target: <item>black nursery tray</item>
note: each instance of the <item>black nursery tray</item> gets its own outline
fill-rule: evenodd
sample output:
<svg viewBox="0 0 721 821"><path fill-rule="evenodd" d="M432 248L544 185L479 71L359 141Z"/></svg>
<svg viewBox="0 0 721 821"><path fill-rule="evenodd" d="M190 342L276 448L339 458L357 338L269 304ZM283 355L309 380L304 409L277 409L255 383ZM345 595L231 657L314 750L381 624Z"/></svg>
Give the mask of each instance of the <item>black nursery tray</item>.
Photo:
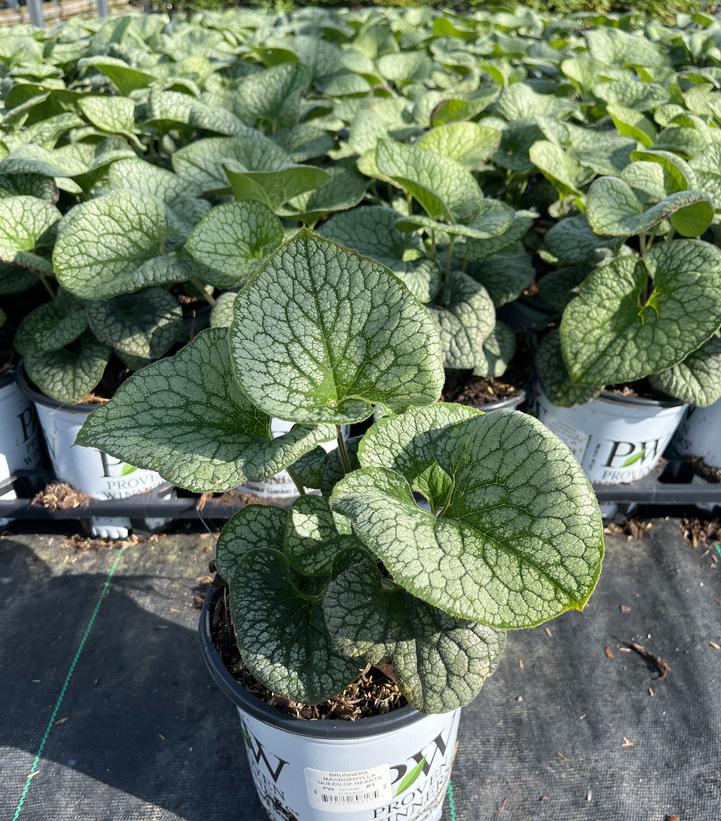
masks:
<svg viewBox="0 0 721 821"><path fill-rule="evenodd" d="M152 494L147 494L115 500L92 500L88 504L71 508L48 509L29 496L12 500L0 500L0 519L31 520L78 520L93 517L123 517L138 519L158 517L181 520L227 520L246 504L245 497L228 501L227 497L205 498L180 491L177 497L164 499ZM621 505L641 505L651 507L666 507L721 506L721 483L712 483L696 477L690 464L679 461L663 462L652 474L637 482L619 485L594 485L599 503L615 503Z"/></svg>

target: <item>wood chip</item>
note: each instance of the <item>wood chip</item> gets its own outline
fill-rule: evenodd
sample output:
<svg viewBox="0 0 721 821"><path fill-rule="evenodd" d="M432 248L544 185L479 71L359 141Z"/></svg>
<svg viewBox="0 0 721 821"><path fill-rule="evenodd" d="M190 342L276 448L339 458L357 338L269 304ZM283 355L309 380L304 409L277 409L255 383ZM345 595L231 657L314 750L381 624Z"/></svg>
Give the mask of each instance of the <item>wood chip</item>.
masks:
<svg viewBox="0 0 721 821"><path fill-rule="evenodd" d="M665 817L665 821L681 821L681 820L680 816L676 815L668 815Z"/></svg>
<svg viewBox="0 0 721 821"><path fill-rule="evenodd" d="M604 648L604 652L607 658L612 659L614 659L614 654L611 648L607 645L605 645Z"/></svg>
<svg viewBox="0 0 721 821"><path fill-rule="evenodd" d="M652 687L650 687L649 686L648 691L649 696L654 697L655 695L655 693Z"/></svg>
<svg viewBox="0 0 721 821"><path fill-rule="evenodd" d="M721 651L721 645L714 641L709 641L708 643L711 648L717 651Z"/></svg>
<svg viewBox="0 0 721 821"><path fill-rule="evenodd" d="M619 647L620 652L627 654L631 653L633 651L628 647Z"/></svg>
<svg viewBox="0 0 721 821"><path fill-rule="evenodd" d="M587 802L591 802L592 800L592 790L589 789L586 796L586 800Z"/></svg>
<svg viewBox="0 0 721 821"><path fill-rule="evenodd" d="M626 614L631 612L632 608L630 606L623 604L619 604L619 609L622 614Z"/></svg>
<svg viewBox="0 0 721 821"><path fill-rule="evenodd" d="M549 639L553 637L553 634L550 628L549 627L545 627L545 632L547 636Z"/></svg>
<svg viewBox="0 0 721 821"><path fill-rule="evenodd" d="M519 667L522 671L524 668L524 664L523 659L519 658L518 663L519 663Z"/></svg>
<svg viewBox="0 0 721 821"><path fill-rule="evenodd" d="M69 716L65 716L55 722L55 726L60 726L62 725L68 720Z"/></svg>
<svg viewBox="0 0 721 821"><path fill-rule="evenodd" d="M566 756L561 752L557 752L556 754L559 759L564 762L570 761L569 760L567 756Z"/></svg>
<svg viewBox="0 0 721 821"><path fill-rule="evenodd" d="M539 801L545 801L549 799L549 796L545 794L543 794L539 797Z"/></svg>
<svg viewBox="0 0 721 821"><path fill-rule="evenodd" d="M624 736L622 747L625 748L630 748L635 747L635 742L632 741L625 737Z"/></svg>

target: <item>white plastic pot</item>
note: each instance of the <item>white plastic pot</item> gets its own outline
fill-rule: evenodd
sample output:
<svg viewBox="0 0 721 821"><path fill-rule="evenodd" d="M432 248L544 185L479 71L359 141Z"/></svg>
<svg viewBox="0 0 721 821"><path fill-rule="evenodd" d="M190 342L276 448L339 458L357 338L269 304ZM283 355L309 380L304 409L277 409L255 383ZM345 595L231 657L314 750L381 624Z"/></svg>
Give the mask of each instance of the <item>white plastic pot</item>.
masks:
<svg viewBox="0 0 721 821"><path fill-rule="evenodd" d="M226 670L211 640L209 622L213 592L211 587L201 615L200 630L201 649L212 676L222 691L237 707L251 773L261 802L273 821L411 821L439 821L454 759L460 709L445 714L425 715L408 706L384 715L350 722L337 720L313 721L288 717L247 692Z"/></svg>
<svg viewBox="0 0 721 821"><path fill-rule="evenodd" d="M28 384L23 371L19 368L18 381L25 395L32 399L38 415L48 449L49 456L57 479L96 499L108 500L125 498L167 485L158 473L129 465L97 449L74 445L76 436L85 420L97 405L63 405L36 391ZM127 538L131 525L130 519L126 517L93 517L90 521L92 536L114 539ZM162 526L162 521L147 521L147 529Z"/></svg>
<svg viewBox="0 0 721 821"><path fill-rule="evenodd" d="M672 445L675 453L681 456L691 456L701 458L706 465L715 468L721 468L721 399L707 407L690 407L674 436Z"/></svg>
<svg viewBox="0 0 721 821"><path fill-rule="evenodd" d="M550 402L540 388L536 385L536 407L539 419L568 446L592 482L600 484L618 484L636 481L646 476L656 467L681 420L686 408L685 404L669 400L668 402L632 397L621 396L605 391L598 397L585 404L568 408L557 406Z"/></svg>
<svg viewBox="0 0 721 821"><path fill-rule="evenodd" d="M266 480L255 482L247 482L237 487L239 491L253 495L270 502L288 501L298 496L298 491L288 471L284 470ZM271 424L271 430L274 438L283 435L291 430L295 423L288 421L273 418ZM334 450L337 446L336 440L330 440L319 445L327 452Z"/></svg>
<svg viewBox="0 0 721 821"><path fill-rule="evenodd" d="M32 471L40 468L41 460L41 442L39 425L32 403L25 397L12 377L5 377L0 382L0 488L0 498L6 500L18 498L11 483L11 478L17 471L24 470ZM7 520L0 520L0 524L7 525Z"/></svg>

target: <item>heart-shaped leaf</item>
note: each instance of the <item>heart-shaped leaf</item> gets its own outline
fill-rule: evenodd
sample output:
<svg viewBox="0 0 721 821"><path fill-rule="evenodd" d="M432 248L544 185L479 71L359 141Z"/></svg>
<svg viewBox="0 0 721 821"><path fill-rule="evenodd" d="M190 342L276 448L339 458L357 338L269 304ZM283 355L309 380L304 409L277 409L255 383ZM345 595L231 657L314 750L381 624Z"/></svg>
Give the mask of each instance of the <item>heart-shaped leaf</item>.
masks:
<svg viewBox="0 0 721 821"><path fill-rule="evenodd" d="M473 122L457 122L438 126L424 133L416 143L418 147L429 150L453 160L471 170L480 170L498 147L501 137L501 131L492 127Z"/></svg>
<svg viewBox="0 0 721 821"><path fill-rule="evenodd" d="M533 144L529 151L529 158L542 174L553 183L562 195L581 195L582 190L593 176L593 172L585 168L569 153L565 151L559 146L547 140L541 140Z"/></svg>
<svg viewBox="0 0 721 821"><path fill-rule="evenodd" d="M380 663L390 658L399 688L411 704L426 713L448 712L470 702L496 668L505 647L505 634L486 626L454 618L414 597L401 588L385 582L374 562L367 561L351 565L332 582L323 601L323 609L329 631L338 650L345 655L360 655L370 663Z"/></svg>
<svg viewBox="0 0 721 821"><path fill-rule="evenodd" d="M579 287L578 294L565 309L561 325L561 340L564 358L573 381L593 386L635 380L676 365L713 335L721 324L721 251L708 243L694 240L676 240L654 246L644 259L620 257L594 270Z"/></svg>
<svg viewBox="0 0 721 821"><path fill-rule="evenodd" d="M93 446L136 466L156 471L168 481L195 492L222 491L247 481L261 481L283 469L320 442L333 438L333 428L298 426L286 434L273 439L270 426L271 419L251 404L234 381L227 351L227 332L223 329L210 329L200 334L176 355L152 364L138 372L121 385L112 400L90 416L78 435L77 444Z"/></svg>
<svg viewBox="0 0 721 821"><path fill-rule="evenodd" d="M305 495L295 501L288 514L288 521L284 542L285 552L292 567L300 573L310 576L324 576L330 573L333 567L344 554L363 554L364 548L351 533L350 523L343 517L331 511L327 499L321 496Z"/></svg>
<svg viewBox="0 0 721 821"><path fill-rule="evenodd" d="M561 339L558 331L552 331L543 338L534 357L534 368L544 394L554 404L561 407L570 407L584 404L599 395L603 386L594 386L580 385L571 381L564 361L561 349Z"/></svg>
<svg viewBox="0 0 721 821"><path fill-rule="evenodd" d="M384 139L379 141L376 148L375 161L380 174L394 181L419 202L431 219L455 223L470 223L478 214L482 206L483 196L477 182L469 171L460 164L433 151Z"/></svg>
<svg viewBox="0 0 721 821"><path fill-rule="evenodd" d="M721 399L721 338L714 336L699 348L688 355L685 359L674 366L651 376L650 381L653 387L681 401L700 407L708 406Z"/></svg>
<svg viewBox="0 0 721 821"><path fill-rule="evenodd" d="M257 202L233 202L215 206L195 227L186 241L185 249L194 259L216 272L210 279L208 274L201 277L219 287L230 288L242 285L259 266L265 257L280 244L283 238L283 228L280 221L267 206Z"/></svg>
<svg viewBox="0 0 721 821"><path fill-rule="evenodd" d="M463 369L472 369L481 361L483 344L492 331L495 323L495 308L485 288L469 276L459 271L454 271L450 276L444 297L444 307L431 306L430 310L437 327L446 368Z"/></svg>
<svg viewBox="0 0 721 821"><path fill-rule="evenodd" d="M32 310L21 320L14 338L14 346L22 356L26 356L30 351L49 352L65 347L74 341L86 330L88 323L83 303L67 296L63 298L57 297L56 301L43 304Z"/></svg>
<svg viewBox="0 0 721 821"><path fill-rule="evenodd" d="M672 194L654 205L647 207L640 201L629 184L619 177L601 177L593 183L587 196L587 214L589 223L595 232L602 235L623 237L648 232L665 219L669 219L674 228L683 236L698 236L704 232L713 219L713 207L709 198L700 192L683 191Z"/></svg>
<svg viewBox="0 0 721 821"><path fill-rule="evenodd" d="M472 262L468 267L468 274L485 287L494 304L497 308L514 300L527 288L531 286L534 281L535 271L531 256L524 254L497 254L489 257L479 262Z"/></svg>
<svg viewBox="0 0 721 821"><path fill-rule="evenodd" d="M53 256L53 262L59 282L69 292L86 299L101 299L135 291L151 285L182 281L190 277L175 258L163 256L166 238L170 232L165 209L161 201L146 194L135 194L125 191L117 191L75 206L64 218L60 226Z"/></svg>
<svg viewBox="0 0 721 821"><path fill-rule="evenodd" d="M217 570L226 582L230 584L240 559L251 550L268 549L282 550L288 519L288 513L286 509L268 505L250 504L243 508L229 520L223 528L216 543L216 562Z"/></svg>
<svg viewBox="0 0 721 821"><path fill-rule="evenodd" d="M594 233L585 216L574 216L565 218L554 224L545 236L543 249L561 263L572 264L587 263L598 249L616 248L622 240L601 237Z"/></svg>
<svg viewBox="0 0 721 821"><path fill-rule="evenodd" d="M29 377L43 393L61 403L74 403L79 402L96 387L102 378L110 356L110 348L97 340L89 333L85 333L77 340L74 351L65 348L49 351L27 350L24 357L24 366Z"/></svg>
<svg viewBox="0 0 721 821"><path fill-rule="evenodd" d="M230 184L227 177L226 168L240 172L251 171L272 172L279 171L293 164L292 158L285 150L259 132L250 133L232 137L218 137L195 141L176 151L172 156L173 167L177 175L191 183L200 191L210 193L230 191Z"/></svg>
<svg viewBox="0 0 721 821"><path fill-rule="evenodd" d="M312 73L307 66L297 63L283 63L243 79L238 91L238 106L241 117L248 123L260 121L281 126L291 125L298 121L301 97L310 84Z"/></svg>
<svg viewBox="0 0 721 821"><path fill-rule="evenodd" d="M182 309L176 298L163 288L151 287L133 294L122 295L111 300L90 301L86 303L87 318L94 333L98 339L114 348L117 352L141 359L152 360L163 356L182 335Z"/></svg>
<svg viewBox="0 0 721 821"><path fill-rule="evenodd" d="M322 225L317 232L323 237L356 250L363 255L374 258L393 271L407 286L413 295L421 302L427 303L436 295L441 281L440 272L437 264L425 256L420 238L398 230L396 224L401 215L391 209L380 206L364 206L335 216Z"/></svg>
<svg viewBox="0 0 721 821"><path fill-rule="evenodd" d="M55 206L44 200L29 196L13 196L0 199L0 261L11 263L15 261L19 252L32 252L43 237L60 219L60 213Z"/></svg>
<svg viewBox="0 0 721 821"><path fill-rule="evenodd" d="M245 667L270 690L305 704L318 703L336 694L358 675L364 665L360 659L349 658L338 653L326 625L322 607L322 596L304 595L284 553L269 549L254 549L240 557L230 587L230 604L238 645Z"/></svg>
<svg viewBox="0 0 721 821"><path fill-rule="evenodd" d="M133 131L134 120L134 113L135 107L133 102L130 98L118 96L102 96L88 95L80 98L78 104L81 112L90 122L100 130L110 133L127 134Z"/></svg>
<svg viewBox="0 0 721 821"><path fill-rule="evenodd" d="M516 411L501 411L477 416L446 428L435 449L435 462L453 482L444 507L436 516L416 506L407 478L387 467L365 467L343 478L332 493L331 507L351 519L355 534L385 565L395 582L412 594L451 615L500 628L532 627L569 609L582 609L593 591L600 572L603 553L602 521L593 490L570 451L538 421ZM392 418L400 428L405 424L403 414Z"/></svg>
<svg viewBox="0 0 721 821"><path fill-rule="evenodd" d="M235 316L230 335L230 345L238 382L253 402L273 416L294 421L344 423L361 420L370 416L374 402L396 408L412 404L427 404L438 398L443 380L440 352L431 319L403 285L385 267L305 230L279 249L241 291L235 301ZM283 317L283 322L269 321L272 316Z"/></svg>
<svg viewBox="0 0 721 821"><path fill-rule="evenodd" d="M263 203L273 212L290 200L306 192L316 190L330 179L329 173L321 169L302 165L293 165L272 172L258 171L236 171L226 167L226 173L234 196L239 200L251 200Z"/></svg>
<svg viewBox="0 0 721 821"><path fill-rule="evenodd" d="M478 361L474 369L474 375L485 378L497 378L502 376L506 371L516 351L517 346L515 333L509 326L502 322L497 320L493 330L484 343L482 351L482 359Z"/></svg>
<svg viewBox="0 0 721 821"><path fill-rule="evenodd" d="M210 321L210 327L215 328L229 328L232 323L235 299L237 295L237 291L228 291L219 296L211 310Z"/></svg>

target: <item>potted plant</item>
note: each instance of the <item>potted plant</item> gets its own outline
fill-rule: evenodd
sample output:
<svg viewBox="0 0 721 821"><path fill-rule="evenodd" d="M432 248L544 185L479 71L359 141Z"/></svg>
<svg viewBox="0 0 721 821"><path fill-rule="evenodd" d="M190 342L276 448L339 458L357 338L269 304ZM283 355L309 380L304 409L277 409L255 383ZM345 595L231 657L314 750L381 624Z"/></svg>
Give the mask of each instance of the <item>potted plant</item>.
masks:
<svg viewBox="0 0 721 821"><path fill-rule="evenodd" d="M578 218L558 223L552 243L556 248L572 242L574 236L586 235L589 263L597 246L592 237L616 239L615 253L601 255L601 262L572 288L558 328L546 334L539 346L534 362L540 388L537 400L539 418L569 445L593 481L611 484L643 478L658 462L685 412L686 402L712 402L720 386L704 372L716 349L715 336L721 326L721 253L713 244L699 239L712 222L713 206L707 194L687 189L666 193L669 176L660 160L631 162L618 177L601 177L592 184L587 197L587 226ZM625 243L635 236L637 248Z"/></svg>
<svg viewBox="0 0 721 821"><path fill-rule="evenodd" d="M284 467L297 478L299 497L290 509L250 504L226 524L217 543L218 584L208 594L200 625L202 651L218 685L239 709L250 765L260 798L272 819L321 819L351 810L364 818L381 818L398 809L411 819L438 818L451 768L460 707L472 699L498 664L508 630L532 627L571 609L583 609L600 574L603 549L601 517L590 485L567 448L537 420L513 410L488 415L471 408L437 402L444 379L439 337L430 314L385 266L304 229L277 250L235 296L232 326L207 329L174 356L141 369L85 421L77 441L161 474L171 482L196 491L221 491L250 479L260 481ZM371 710L356 722L333 720L332 710L349 697L367 703L367 689L384 687L393 711ZM385 412L352 447L341 436L341 426L370 418L379 405ZM335 433L339 448L316 462L308 455ZM295 423L291 431L273 438L270 425L273 416ZM306 474L316 473L322 495L305 494ZM223 635L235 636L235 663L225 654ZM287 717L292 713L328 716L324 722Z"/></svg>

